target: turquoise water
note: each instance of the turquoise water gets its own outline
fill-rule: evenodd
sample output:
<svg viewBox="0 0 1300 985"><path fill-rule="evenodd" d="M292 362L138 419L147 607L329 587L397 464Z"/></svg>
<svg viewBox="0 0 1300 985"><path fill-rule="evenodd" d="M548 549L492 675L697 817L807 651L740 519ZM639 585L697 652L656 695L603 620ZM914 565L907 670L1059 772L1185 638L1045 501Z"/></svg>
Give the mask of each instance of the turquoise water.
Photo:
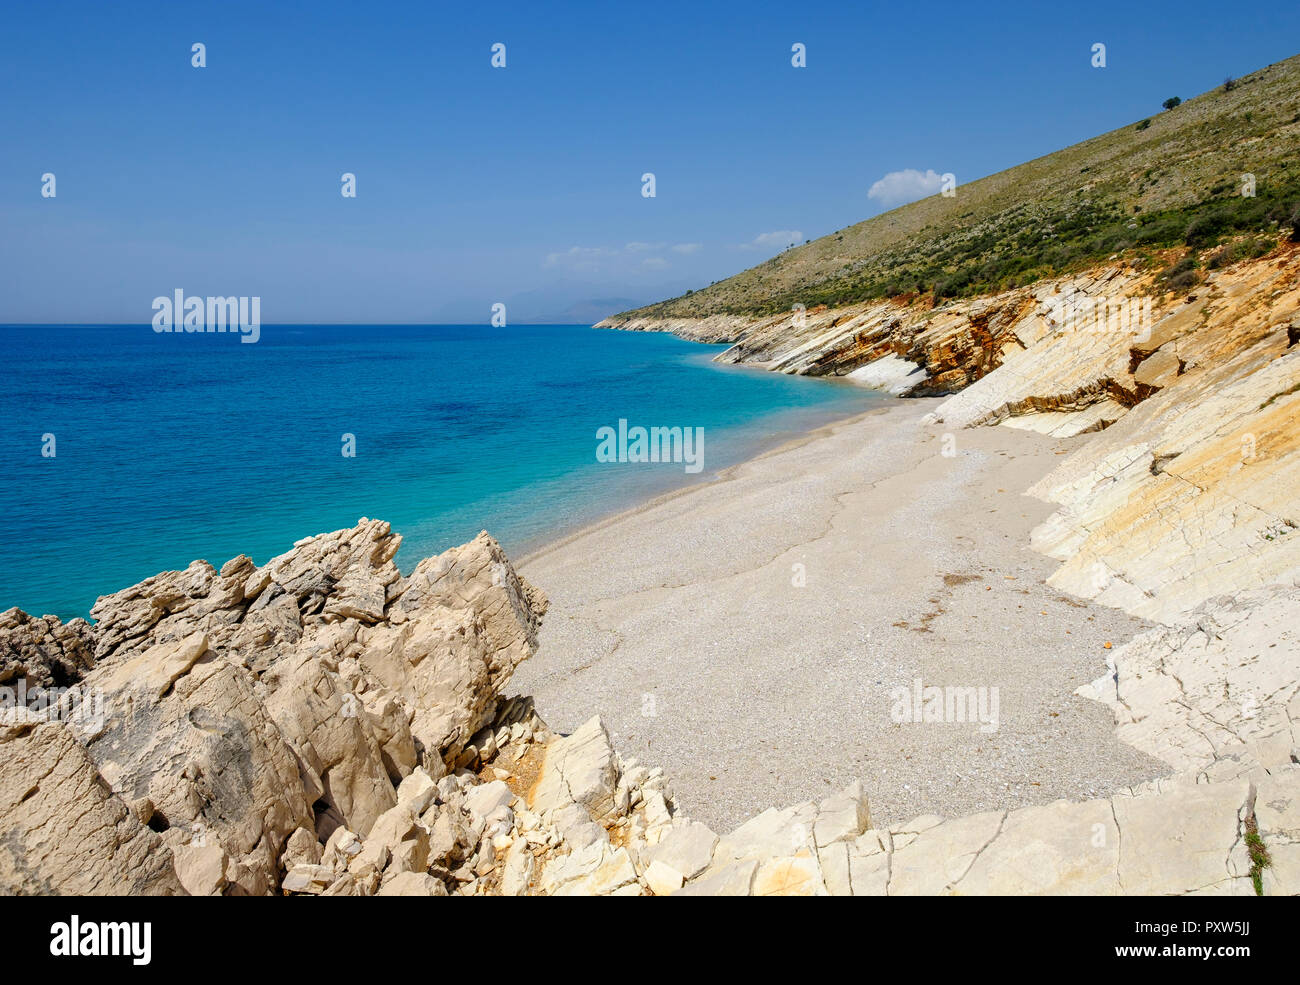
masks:
<svg viewBox="0 0 1300 985"><path fill-rule="evenodd" d="M779 440L862 410L877 396L849 385L711 364L720 347L695 345L666 335L599 331L581 326L264 326L258 344L241 344L238 335L159 335L146 326L0 326L5 366L0 402L0 610L15 604L36 614L85 615L97 597L202 557L217 566L243 552L260 564L307 535L353 525L360 516L385 518L406 537L397 561L405 572L419 560L489 530L514 557L564 533L686 483L702 481ZM703 471L689 476L681 463L597 463L596 431L623 418L632 426L703 427ZM342 455L344 433L355 435L355 458ZM54 435L54 457L41 455L46 434Z"/></svg>

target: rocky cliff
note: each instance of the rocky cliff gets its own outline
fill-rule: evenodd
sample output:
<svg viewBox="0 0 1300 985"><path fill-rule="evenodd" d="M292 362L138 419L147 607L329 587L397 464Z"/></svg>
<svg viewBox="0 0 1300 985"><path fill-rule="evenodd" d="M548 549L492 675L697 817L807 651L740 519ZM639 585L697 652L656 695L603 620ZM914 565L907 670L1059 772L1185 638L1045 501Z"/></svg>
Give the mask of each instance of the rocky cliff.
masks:
<svg viewBox="0 0 1300 985"><path fill-rule="evenodd" d="M499 717L497 693L518 662L532 654L545 599L515 575L497 544L487 536L424 562L405 578L391 561L401 541L385 523L363 519L355 528L304 540L260 568L241 555L216 570L205 562L159 575L96 602L95 625L31 619L15 609L3 616L5 708L0 743L0 813L4 814L0 878L9 892L175 892L257 894L279 891L289 870L304 858L314 865L332 834L393 823L400 784L420 766L432 783L475 758ZM376 878L388 859L373 859Z"/></svg>

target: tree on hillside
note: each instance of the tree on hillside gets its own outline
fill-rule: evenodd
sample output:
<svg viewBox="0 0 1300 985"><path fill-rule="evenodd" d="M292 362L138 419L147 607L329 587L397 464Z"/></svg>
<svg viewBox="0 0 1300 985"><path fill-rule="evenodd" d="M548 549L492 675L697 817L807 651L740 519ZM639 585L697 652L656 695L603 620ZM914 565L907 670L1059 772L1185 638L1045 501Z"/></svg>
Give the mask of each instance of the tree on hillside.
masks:
<svg viewBox="0 0 1300 985"><path fill-rule="evenodd" d="M1181 97L1174 96L1164 101L1162 105L1165 110L1171 110L1181 103Z"/></svg>
<svg viewBox="0 0 1300 985"><path fill-rule="evenodd" d="M1237 85L1237 80L1230 76L1224 78L1223 87L1224 92L1232 91Z"/></svg>

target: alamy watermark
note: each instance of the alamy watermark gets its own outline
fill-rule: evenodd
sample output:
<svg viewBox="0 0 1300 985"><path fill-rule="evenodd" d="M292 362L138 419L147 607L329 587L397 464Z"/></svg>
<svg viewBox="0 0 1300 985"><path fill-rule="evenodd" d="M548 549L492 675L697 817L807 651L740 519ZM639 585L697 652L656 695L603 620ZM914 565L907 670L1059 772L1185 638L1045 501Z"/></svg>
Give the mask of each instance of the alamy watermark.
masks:
<svg viewBox="0 0 1300 985"><path fill-rule="evenodd" d="M82 921L77 914L72 914L68 922L58 921L51 925L49 951L52 956L83 957L128 957L135 966L149 965L151 958L151 923L147 921Z"/></svg>
<svg viewBox="0 0 1300 985"><path fill-rule="evenodd" d="M152 320L153 330L157 333L183 332L188 333L241 333L243 343L256 343L260 337L260 297L211 297L185 296L183 289L176 289L171 297L158 296L153 301L154 316Z"/></svg>
<svg viewBox="0 0 1300 985"><path fill-rule="evenodd" d="M617 428L604 426L597 429L596 461L603 463L653 463L668 462L682 464L687 474L699 473L703 467L703 427L628 427L627 419L620 419Z"/></svg>
<svg viewBox="0 0 1300 985"><path fill-rule="evenodd" d="M79 685L64 687L28 686L27 678L19 678L11 685L0 686L0 722L12 724L60 721L82 725L93 733L102 731L105 719L103 691Z"/></svg>
<svg viewBox="0 0 1300 985"><path fill-rule="evenodd" d="M914 679L912 687L900 686L891 689L891 719L897 723L979 723L979 731L988 734L998 731L999 723L999 687L973 686L924 686L920 677Z"/></svg>

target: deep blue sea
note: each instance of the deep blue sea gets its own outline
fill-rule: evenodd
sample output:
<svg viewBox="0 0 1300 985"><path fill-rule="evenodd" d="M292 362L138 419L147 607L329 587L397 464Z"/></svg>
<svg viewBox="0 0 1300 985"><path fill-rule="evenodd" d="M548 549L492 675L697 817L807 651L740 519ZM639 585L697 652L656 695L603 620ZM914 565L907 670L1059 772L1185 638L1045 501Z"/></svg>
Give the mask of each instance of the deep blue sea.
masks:
<svg viewBox="0 0 1300 985"><path fill-rule="evenodd" d="M0 611L15 604L33 613L85 616L97 597L201 557L218 566L241 552L262 563L304 536L352 525L362 516L384 518L406 537L397 562L406 572L419 560L489 530L514 558L567 532L684 484L702 481L768 446L831 420L862 412L879 396L847 384L712 364L719 347L688 343L667 335L595 330L585 326L263 326L259 343L246 345L237 334L158 334L146 326L0 326L5 364L0 399ZM703 427L703 472L688 476L682 464L597 463L596 430L624 418L630 426ZM355 458L343 456L343 434L355 435Z"/></svg>

